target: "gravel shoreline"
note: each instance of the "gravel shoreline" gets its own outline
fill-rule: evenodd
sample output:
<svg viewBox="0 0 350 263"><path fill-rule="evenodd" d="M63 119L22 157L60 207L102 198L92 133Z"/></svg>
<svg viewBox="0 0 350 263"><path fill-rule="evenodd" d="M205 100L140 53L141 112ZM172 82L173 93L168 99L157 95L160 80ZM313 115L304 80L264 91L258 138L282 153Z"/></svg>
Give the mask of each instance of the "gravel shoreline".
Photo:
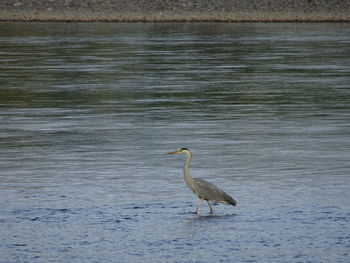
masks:
<svg viewBox="0 0 350 263"><path fill-rule="evenodd" d="M282 21L287 22L294 21L298 22L307 21L350 21L350 1L346 0L227 0L111 0L0 0L0 20L5 21L131 21L220 21L224 22L245 21L254 21L267 22Z"/></svg>

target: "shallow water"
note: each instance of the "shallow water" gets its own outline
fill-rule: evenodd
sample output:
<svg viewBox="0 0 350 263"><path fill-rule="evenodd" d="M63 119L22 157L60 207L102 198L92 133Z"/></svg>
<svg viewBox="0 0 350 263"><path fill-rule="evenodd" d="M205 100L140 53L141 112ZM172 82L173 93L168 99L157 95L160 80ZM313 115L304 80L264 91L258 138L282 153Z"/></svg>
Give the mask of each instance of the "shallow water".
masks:
<svg viewBox="0 0 350 263"><path fill-rule="evenodd" d="M350 251L350 164L350 29L348 24L288 24L124 23L0 23L0 241L0 262L283 262L348 262ZM189 147L194 155L190 172L219 186L238 201L238 206L214 205L214 215L210 215L204 202L198 215L193 214L197 199L185 185L182 176L183 156L167 156L163 154L181 147Z"/></svg>

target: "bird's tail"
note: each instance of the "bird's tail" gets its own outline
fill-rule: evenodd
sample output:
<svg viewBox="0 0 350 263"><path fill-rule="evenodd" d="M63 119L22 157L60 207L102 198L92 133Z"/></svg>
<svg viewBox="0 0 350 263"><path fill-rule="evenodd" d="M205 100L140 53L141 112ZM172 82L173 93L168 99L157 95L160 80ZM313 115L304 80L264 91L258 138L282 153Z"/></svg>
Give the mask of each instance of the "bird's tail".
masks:
<svg viewBox="0 0 350 263"><path fill-rule="evenodd" d="M231 196L227 195L226 198L226 202L231 205L234 206L238 205L237 204L236 200L234 200Z"/></svg>

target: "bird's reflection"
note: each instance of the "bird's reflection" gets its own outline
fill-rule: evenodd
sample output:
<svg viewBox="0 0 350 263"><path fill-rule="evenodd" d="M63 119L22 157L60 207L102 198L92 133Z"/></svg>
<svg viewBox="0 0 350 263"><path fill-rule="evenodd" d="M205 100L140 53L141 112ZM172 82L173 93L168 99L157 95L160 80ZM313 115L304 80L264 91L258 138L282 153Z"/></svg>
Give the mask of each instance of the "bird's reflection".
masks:
<svg viewBox="0 0 350 263"><path fill-rule="evenodd" d="M207 221L211 220L226 219L232 218L237 215L235 214L205 214L199 215L194 213L190 213L194 215L193 217L188 219L190 221L196 222L201 221Z"/></svg>
<svg viewBox="0 0 350 263"><path fill-rule="evenodd" d="M225 226L231 225L237 215L233 213L231 214L204 214L200 215L192 213L192 214L188 213L188 217L184 220L183 227L183 231L193 239L204 238L205 235L212 232L214 233L218 231L218 226L221 225L227 225ZM205 229L205 232L198 230Z"/></svg>

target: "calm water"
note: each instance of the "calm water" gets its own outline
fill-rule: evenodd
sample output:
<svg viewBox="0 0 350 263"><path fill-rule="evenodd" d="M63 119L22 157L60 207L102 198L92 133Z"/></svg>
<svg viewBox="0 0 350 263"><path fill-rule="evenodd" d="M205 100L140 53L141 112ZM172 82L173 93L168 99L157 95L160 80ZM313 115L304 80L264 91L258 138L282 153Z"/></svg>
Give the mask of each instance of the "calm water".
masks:
<svg viewBox="0 0 350 263"><path fill-rule="evenodd" d="M254 24L108 23L0 23L0 261L8 263L43 262L348 262L350 253L350 24ZM238 200L238 207L214 205L214 215L207 215L208 209L204 203L198 216L190 212L195 209L196 198L185 185L182 176L183 156L167 156L163 154L181 147L191 148L193 156L191 174L216 184Z"/></svg>

